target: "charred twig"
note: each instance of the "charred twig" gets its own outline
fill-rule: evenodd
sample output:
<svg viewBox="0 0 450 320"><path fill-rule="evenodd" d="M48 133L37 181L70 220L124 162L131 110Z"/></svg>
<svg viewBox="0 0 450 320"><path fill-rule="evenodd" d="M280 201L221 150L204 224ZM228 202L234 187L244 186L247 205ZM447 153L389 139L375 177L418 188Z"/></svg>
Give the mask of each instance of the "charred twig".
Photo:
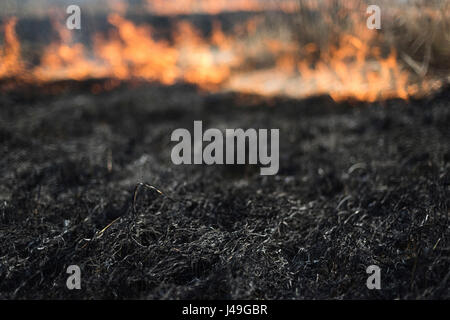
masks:
<svg viewBox="0 0 450 320"><path fill-rule="evenodd" d="M93 237L90 239L82 239L86 241L86 243L80 248L84 249L91 241L101 238L105 231L109 228L116 222L121 218L119 217L112 221L106 226L101 230L95 233L94 237Z"/></svg>
<svg viewBox="0 0 450 320"><path fill-rule="evenodd" d="M137 196L140 189L142 187L156 191L159 194L165 196L170 199L170 200L175 201L174 199L167 195L157 188L147 183L139 182L136 186L134 190L133 197L133 204L132 202L133 209L133 213L136 214L137 210L136 211L136 206ZM80 248L84 249L91 241L101 238L105 231L108 229L122 217L118 217L112 221L102 229L101 230L96 232L94 236L90 239L88 238L82 239L87 242Z"/></svg>
<svg viewBox="0 0 450 320"><path fill-rule="evenodd" d="M104 232L116 222L120 217L115 219L111 222L105 227L100 231L99 232L97 236L98 238L102 236Z"/></svg>
<svg viewBox="0 0 450 320"><path fill-rule="evenodd" d="M175 201L174 199L164 193L160 190L153 186L147 183L146 183L141 182L136 185L133 196L133 212L135 215L137 211L136 208L136 204L138 192L139 191L141 187L145 187L145 188L153 190L162 195L173 201Z"/></svg>

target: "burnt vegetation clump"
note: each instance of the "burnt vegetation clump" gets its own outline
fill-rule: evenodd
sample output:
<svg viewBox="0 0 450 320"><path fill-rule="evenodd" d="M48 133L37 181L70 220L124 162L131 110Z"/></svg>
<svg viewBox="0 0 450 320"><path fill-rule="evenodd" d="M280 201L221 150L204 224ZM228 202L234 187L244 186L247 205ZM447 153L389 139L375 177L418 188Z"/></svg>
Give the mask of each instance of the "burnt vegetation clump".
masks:
<svg viewBox="0 0 450 320"><path fill-rule="evenodd" d="M92 95L82 88L53 95L29 89L27 96L11 92L0 95L0 178L0 299L43 298L256 299L353 298L450 299L449 179L450 139L449 89L431 98L414 101L391 100L381 103L350 105L322 97L298 101L281 98L268 99L234 94L206 95L189 86L147 86L124 88ZM277 176L260 176L258 168L250 166L174 166L170 159L170 133L176 128L188 128L199 118L210 128L280 128L280 170ZM366 267L377 264L382 270L382 290L367 290ZM66 286L68 265L77 265L81 268L82 289L70 291Z"/></svg>

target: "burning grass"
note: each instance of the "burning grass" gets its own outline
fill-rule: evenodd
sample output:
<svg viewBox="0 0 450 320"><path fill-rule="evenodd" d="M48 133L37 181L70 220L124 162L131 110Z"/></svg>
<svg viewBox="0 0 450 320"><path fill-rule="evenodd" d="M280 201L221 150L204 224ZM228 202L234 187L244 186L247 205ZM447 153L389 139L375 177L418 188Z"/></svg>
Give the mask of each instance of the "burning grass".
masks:
<svg viewBox="0 0 450 320"><path fill-rule="evenodd" d="M223 12L223 2L204 1L198 12L170 12L134 15L117 0L115 14L86 16L91 34L68 32L60 22L22 17L3 19L3 41L0 52L0 177L0 299L23 298L289 299L324 298L449 299L449 226L449 131L448 44L448 2L428 2L406 7L391 4L384 14L382 31L367 31L362 2L344 1L296 2L296 10L264 11L254 7L255 1L235 1L232 8L248 12ZM280 128L280 174L263 178L253 166L173 166L170 159L169 135L174 129L188 127L198 118L215 128ZM369 291L366 287L366 267L374 263L382 268L382 291ZM74 263L82 269L82 291L66 290L66 267ZM36 29L47 23L54 33L44 42L32 42Z"/></svg>
<svg viewBox="0 0 450 320"><path fill-rule="evenodd" d="M445 1L428 4L415 2L411 5L395 5L379 0L382 11L382 30L369 30L366 26L366 2L362 1L301 1L287 6L279 5L277 11L262 11L245 1L234 1L236 8L246 8L236 4L248 4L246 11L257 11L252 14L222 14L220 3L203 1L197 8L204 14L216 14L208 16L206 27L193 16L178 16L181 12L170 10L170 2L164 7L169 12L161 11L157 1L153 1L153 14L173 14L168 20L169 29L163 32L159 23L133 22L124 9L107 17L109 32L92 31L89 43L80 42L60 23L52 24L59 36L38 53L39 63L25 61L22 54L21 42L15 31L16 17L4 21L4 39L1 53L0 78L21 78L33 82L48 82L67 79L84 80L91 78L109 78L119 80L140 79L168 84L180 82L195 84L208 91L235 91L268 95L284 95L296 98L328 94L336 100L351 99L372 101L398 97L404 99L426 95L439 89L448 81L450 54L449 28L450 14L449 3Z"/></svg>

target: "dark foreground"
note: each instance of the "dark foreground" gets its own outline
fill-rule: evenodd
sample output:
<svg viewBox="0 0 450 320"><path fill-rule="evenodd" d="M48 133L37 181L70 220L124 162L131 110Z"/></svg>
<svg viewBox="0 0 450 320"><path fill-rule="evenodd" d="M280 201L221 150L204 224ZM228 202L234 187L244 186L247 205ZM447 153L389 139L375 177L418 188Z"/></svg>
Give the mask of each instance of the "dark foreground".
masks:
<svg viewBox="0 0 450 320"><path fill-rule="evenodd" d="M41 94L39 90L0 94L0 298L63 298L236 299L370 298L407 299L450 298L449 168L450 150L450 93L448 89L430 100L352 106L345 104L337 105L326 98L297 101L228 95L201 96L194 88L179 86L165 88L149 85L133 89L119 89L93 96L81 88L55 96ZM170 159L170 133L177 128L193 128L193 120L203 120L204 126L218 128L280 128L280 170L277 176L261 177L256 166L174 166ZM66 287L67 267L74 264L81 267L82 290L69 291ZM374 263L382 269L382 290L368 290L366 268ZM140 182L146 182L162 190L167 196L140 187L133 202L135 186Z"/></svg>

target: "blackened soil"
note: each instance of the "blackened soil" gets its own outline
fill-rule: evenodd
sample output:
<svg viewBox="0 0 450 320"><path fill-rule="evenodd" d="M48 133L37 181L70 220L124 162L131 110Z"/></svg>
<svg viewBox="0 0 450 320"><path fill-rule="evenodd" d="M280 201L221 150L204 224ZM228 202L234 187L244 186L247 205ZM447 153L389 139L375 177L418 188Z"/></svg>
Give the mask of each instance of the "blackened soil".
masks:
<svg viewBox="0 0 450 320"><path fill-rule="evenodd" d="M449 168L450 152L450 91L446 90L431 99L411 102L394 101L370 104L336 104L326 97L299 101L263 98L230 94L206 95L186 86L163 87L154 85L118 89L93 96L80 84L76 89L53 96L32 88L0 94L0 298L160 298L244 299L364 298L409 299L450 298ZM178 127L192 130L194 120L203 120L204 128L280 128L280 170L277 176L260 176L258 166L174 166L171 161L171 132ZM66 287L68 265L77 265L81 267L82 289L70 291ZM368 290L366 267L377 264L381 269L382 290ZM163 191L163 195L144 187L138 188L133 202L135 186L144 181Z"/></svg>

